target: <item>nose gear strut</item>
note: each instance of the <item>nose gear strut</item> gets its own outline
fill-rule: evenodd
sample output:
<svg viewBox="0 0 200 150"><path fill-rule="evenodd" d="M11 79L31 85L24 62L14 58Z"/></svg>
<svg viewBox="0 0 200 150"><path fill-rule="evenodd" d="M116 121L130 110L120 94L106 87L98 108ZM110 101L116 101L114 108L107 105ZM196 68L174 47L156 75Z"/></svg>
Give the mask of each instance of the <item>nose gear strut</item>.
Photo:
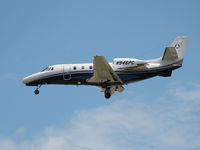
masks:
<svg viewBox="0 0 200 150"><path fill-rule="evenodd" d="M39 93L39 88L42 86L40 85L39 84L34 92L37 96Z"/></svg>

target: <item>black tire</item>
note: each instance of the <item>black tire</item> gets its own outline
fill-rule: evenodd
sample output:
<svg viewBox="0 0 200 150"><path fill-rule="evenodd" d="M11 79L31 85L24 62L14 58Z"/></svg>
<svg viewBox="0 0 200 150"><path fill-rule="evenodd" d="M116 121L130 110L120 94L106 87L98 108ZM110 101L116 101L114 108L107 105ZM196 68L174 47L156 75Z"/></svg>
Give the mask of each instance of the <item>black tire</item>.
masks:
<svg viewBox="0 0 200 150"><path fill-rule="evenodd" d="M111 96L112 95L108 92L105 93L105 98L109 99Z"/></svg>
<svg viewBox="0 0 200 150"><path fill-rule="evenodd" d="M39 90L37 89L33 92L37 95L39 94Z"/></svg>

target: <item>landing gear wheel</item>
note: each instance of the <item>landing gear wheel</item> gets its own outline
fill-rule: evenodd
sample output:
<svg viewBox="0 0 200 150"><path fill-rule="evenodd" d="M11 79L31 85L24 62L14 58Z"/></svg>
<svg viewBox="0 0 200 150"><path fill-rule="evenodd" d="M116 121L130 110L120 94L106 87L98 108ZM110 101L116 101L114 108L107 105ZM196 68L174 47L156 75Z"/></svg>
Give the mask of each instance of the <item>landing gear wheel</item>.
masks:
<svg viewBox="0 0 200 150"><path fill-rule="evenodd" d="M111 96L112 95L108 92L105 92L105 98L109 99Z"/></svg>
<svg viewBox="0 0 200 150"><path fill-rule="evenodd" d="M104 94L105 94L105 98L109 99L111 96L110 87L106 87Z"/></svg>
<svg viewBox="0 0 200 150"><path fill-rule="evenodd" d="M37 95L39 94L39 90L37 89L33 92Z"/></svg>

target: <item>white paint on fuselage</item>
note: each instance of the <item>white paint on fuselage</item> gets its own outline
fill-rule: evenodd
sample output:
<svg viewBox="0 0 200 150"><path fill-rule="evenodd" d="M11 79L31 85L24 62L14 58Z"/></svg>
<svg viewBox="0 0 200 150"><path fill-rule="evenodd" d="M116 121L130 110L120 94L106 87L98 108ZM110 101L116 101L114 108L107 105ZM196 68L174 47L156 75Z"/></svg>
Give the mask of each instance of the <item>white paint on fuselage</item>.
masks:
<svg viewBox="0 0 200 150"><path fill-rule="evenodd" d="M58 74L62 74L70 72L70 73L84 71L88 71L93 70L93 63L83 63L79 64L66 64L52 65L48 67L52 68L54 69L45 70L31 75L24 78L22 82L25 84L42 79L45 79L46 77L53 76ZM159 59L145 60L147 61L137 60L140 62L146 63L148 68L154 68L159 67L161 66L160 62L161 58L157 58ZM120 59L121 58L115 58L114 61L109 63L113 70L116 71L121 71L119 70L118 69L119 65L116 65L116 61L120 60ZM127 65L125 64L121 65L119 66L121 67L127 67ZM126 59L124 58L121 60L126 61ZM128 58L127 60L129 61L130 59ZM133 59L136 60L138 59Z"/></svg>

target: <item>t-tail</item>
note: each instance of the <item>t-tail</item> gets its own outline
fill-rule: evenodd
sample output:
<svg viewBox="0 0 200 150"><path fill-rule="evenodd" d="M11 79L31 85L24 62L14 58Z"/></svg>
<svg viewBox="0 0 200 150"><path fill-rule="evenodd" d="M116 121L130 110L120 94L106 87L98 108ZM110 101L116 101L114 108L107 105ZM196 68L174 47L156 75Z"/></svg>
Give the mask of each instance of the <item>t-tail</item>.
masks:
<svg viewBox="0 0 200 150"><path fill-rule="evenodd" d="M162 58L162 63L165 64L180 63L178 64L182 65L183 60L188 41L188 36L178 36L173 42L170 47L166 47L164 54Z"/></svg>

